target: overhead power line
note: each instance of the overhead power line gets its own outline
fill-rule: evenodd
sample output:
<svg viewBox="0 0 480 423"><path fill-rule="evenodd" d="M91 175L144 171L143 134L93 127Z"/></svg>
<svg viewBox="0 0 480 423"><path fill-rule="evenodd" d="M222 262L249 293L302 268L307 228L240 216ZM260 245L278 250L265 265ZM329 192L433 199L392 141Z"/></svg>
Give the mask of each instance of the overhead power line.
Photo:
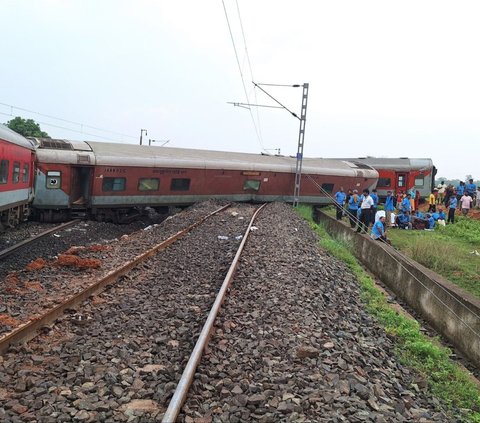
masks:
<svg viewBox="0 0 480 423"><path fill-rule="evenodd" d="M231 40L239 71L245 95L248 103L250 103L249 95L248 94L243 73L238 54L233 34L225 4L224 0L222 0L223 7L230 35ZM256 135L262 150L265 150L261 136L252 112L250 108L248 108L252 121L255 131ZM243 29L243 24L242 26L242 34L244 34ZM237 4L237 9L239 13L238 3ZM248 60L250 64L250 60L248 59ZM245 44L245 37L244 42ZM246 50L246 43L245 48Z"/></svg>
<svg viewBox="0 0 480 423"><path fill-rule="evenodd" d="M9 114L0 112L1 114L9 116L13 116L13 110L17 110L29 113L63 122L68 123L79 126L81 130L76 130L56 125L43 122L39 122L41 124L68 130L70 131L82 133L87 135L94 136L101 138L108 139L104 137L97 135L87 133L83 131L83 128L88 128L93 129L97 131L114 134L115 135L135 139L138 137L130 135L107 129L85 124L78 122L54 116L45 114L9 104L1 102L0 101L0 105L11 108L11 113Z"/></svg>

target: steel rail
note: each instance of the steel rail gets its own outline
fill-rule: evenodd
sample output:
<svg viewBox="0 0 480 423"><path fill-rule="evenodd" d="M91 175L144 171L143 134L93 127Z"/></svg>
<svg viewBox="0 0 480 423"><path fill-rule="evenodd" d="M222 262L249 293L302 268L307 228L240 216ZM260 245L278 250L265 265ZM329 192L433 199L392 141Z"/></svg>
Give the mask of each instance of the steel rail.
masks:
<svg viewBox="0 0 480 423"><path fill-rule="evenodd" d="M189 359L180 379L172 398L162 420L162 423L174 423L176 420L186 398L197 367L201 359L203 351L208 343L216 317L237 269L240 257L254 221L259 212L267 205L265 203L257 209L252 218L230 267L215 300Z"/></svg>
<svg viewBox="0 0 480 423"><path fill-rule="evenodd" d="M111 271L101 279L74 295L55 307L49 310L40 317L32 319L0 338L0 354L7 350L10 345L26 342L34 338L37 334L38 330L47 325L51 324L63 314L65 310L74 308L91 296L101 291L108 285L115 283L118 279L140 263L157 253L159 251L163 250L209 218L230 207L230 203L203 217L186 228L180 231L143 253L137 256L119 268Z"/></svg>
<svg viewBox="0 0 480 423"><path fill-rule="evenodd" d="M35 236L22 241L10 247L0 251L0 259L1 259L9 255L18 249L26 245L39 239L44 237L49 234L57 231L62 230L77 223L81 221L80 219L74 219L74 220L61 224L45 231Z"/></svg>

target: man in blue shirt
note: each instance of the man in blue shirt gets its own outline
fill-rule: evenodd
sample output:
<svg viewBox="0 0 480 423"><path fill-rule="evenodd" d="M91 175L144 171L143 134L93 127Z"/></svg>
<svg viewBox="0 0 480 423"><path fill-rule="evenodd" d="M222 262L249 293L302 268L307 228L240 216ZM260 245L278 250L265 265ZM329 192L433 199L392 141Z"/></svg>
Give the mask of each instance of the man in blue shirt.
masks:
<svg viewBox="0 0 480 423"><path fill-rule="evenodd" d="M465 189L468 195L470 195L472 198L475 205L475 200L476 196L477 186L473 183L473 179L469 179L469 183L467 184L466 185Z"/></svg>
<svg viewBox="0 0 480 423"><path fill-rule="evenodd" d="M460 201L460 199L463 195L465 191L465 183L462 181L461 180L459 184L456 188L456 192L457 202L458 204Z"/></svg>
<svg viewBox="0 0 480 423"><path fill-rule="evenodd" d="M340 221L343 216L343 207L346 197L346 195L343 190L343 186L342 188L341 186L339 191L335 193L336 219Z"/></svg>
<svg viewBox="0 0 480 423"><path fill-rule="evenodd" d="M395 209L394 202L394 198L392 194L392 191L387 191L387 196L385 202L384 209L386 213L386 226L389 227L391 226L391 214Z"/></svg>
<svg viewBox="0 0 480 423"><path fill-rule="evenodd" d="M372 228L371 235L370 235L372 239L389 243L386 237L385 224L385 218L383 215L379 220L375 222Z"/></svg>
<svg viewBox="0 0 480 423"><path fill-rule="evenodd" d="M375 189L373 189L371 194L370 195L373 201L374 205L371 212L372 218L372 223L376 222L375 221L375 217L378 207L379 198L377 194L377 190Z"/></svg>
<svg viewBox="0 0 480 423"><path fill-rule="evenodd" d="M402 211L397 215L396 219L396 223L397 225L400 229L411 229L412 226L410 221L410 217L408 213L403 213Z"/></svg>
<svg viewBox="0 0 480 423"><path fill-rule="evenodd" d="M429 214L427 214L428 223L428 227L427 229L433 230L435 227L435 220L433 216Z"/></svg>
<svg viewBox="0 0 480 423"><path fill-rule="evenodd" d="M455 211L457 207L457 200L456 196L452 196L449 198L449 202L448 207L449 207L448 214L447 223L454 223Z"/></svg>
<svg viewBox="0 0 480 423"><path fill-rule="evenodd" d="M411 210L411 205L410 198L411 200L411 195L409 192L406 197L402 200L401 205L401 211L405 214L410 214Z"/></svg>

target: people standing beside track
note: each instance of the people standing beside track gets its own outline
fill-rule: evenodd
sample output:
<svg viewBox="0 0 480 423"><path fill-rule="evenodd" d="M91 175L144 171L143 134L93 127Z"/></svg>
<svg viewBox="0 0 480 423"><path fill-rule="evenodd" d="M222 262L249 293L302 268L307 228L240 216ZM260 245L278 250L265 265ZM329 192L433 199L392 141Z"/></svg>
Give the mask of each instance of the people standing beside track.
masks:
<svg viewBox="0 0 480 423"><path fill-rule="evenodd" d="M465 183L462 181L461 180L459 184L456 188L456 194L459 207L460 207L460 201L465 192Z"/></svg>
<svg viewBox="0 0 480 423"><path fill-rule="evenodd" d="M472 207L473 199L468 193L465 193L461 198L459 202L460 204L459 208L461 208L462 213L465 217L467 215L471 207Z"/></svg>
<svg viewBox="0 0 480 423"><path fill-rule="evenodd" d="M357 190L353 190L353 192L348 201L348 215L351 228L354 228L356 224L357 218L357 211L359 207L358 204L359 199L358 196L358 192Z"/></svg>
<svg viewBox="0 0 480 423"><path fill-rule="evenodd" d="M437 186L438 190L437 200L437 204L442 204L444 200L445 191L447 187L444 181L441 181L439 185Z"/></svg>
<svg viewBox="0 0 480 423"><path fill-rule="evenodd" d="M392 225L391 220L391 215L394 210L395 210L394 203L394 199L392 193L392 191L387 191L387 196L385 202L384 208L386 215L386 226L389 227Z"/></svg>
<svg viewBox="0 0 480 423"><path fill-rule="evenodd" d="M363 189L363 199L360 208L361 211L360 218L359 228L358 226L357 232L362 232L367 234L369 226L372 220L372 213L371 213L373 205L374 205L373 200L370 195L369 189Z"/></svg>
<svg viewBox="0 0 480 423"><path fill-rule="evenodd" d="M371 210L372 224L375 222L375 216L378 208L379 198L377 194L377 190L375 189L373 189L371 194L370 195L374 203L374 205Z"/></svg>
<svg viewBox="0 0 480 423"><path fill-rule="evenodd" d="M447 223L454 223L455 213L457 206L457 201L456 196L453 195L449 197L448 208L449 206L448 214Z"/></svg>
<svg viewBox="0 0 480 423"><path fill-rule="evenodd" d="M406 194L408 195L404 198L403 199L400 205L400 210L405 214L409 214L412 212L411 201L411 194Z"/></svg>
<svg viewBox="0 0 480 423"><path fill-rule="evenodd" d="M428 203L429 207L428 212L431 213L435 212L436 210L436 196L435 194L439 191L436 189L434 189L430 194L428 198Z"/></svg>
<svg viewBox="0 0 480 423"><path fill-rule="evenodd" d="M466 193L471 196L474 203L476 199L477 187L473 182L473 179L469 179L469 183L467 184L466 185L465 189Z"/></svg>
<svg viewBox="0 0 480 423"><path fill-rule="evenodd" d="M389 243L386 236L385 220L385 216L381 216L374 224L370 235L372 239Z"/></svg>
<svg viewBox="0 0 480 423"><path fill-rule="evenodd" d="M345 201L346 195L343 190L343 187L340 187L339 192L338 190L335 194L335 198L336 204L335 203L336 209L336 218L337 220L341 220L343 216L343 206Z"/></svg>

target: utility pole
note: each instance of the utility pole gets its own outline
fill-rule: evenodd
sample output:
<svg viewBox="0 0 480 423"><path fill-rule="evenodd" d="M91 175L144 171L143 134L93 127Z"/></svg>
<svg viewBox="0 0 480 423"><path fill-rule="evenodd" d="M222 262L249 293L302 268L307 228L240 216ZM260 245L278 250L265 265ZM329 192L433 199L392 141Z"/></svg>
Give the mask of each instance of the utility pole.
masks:
<svg viewBox="0 0 480 423"><path fill-rule="evenodd" d="M143 135L144 131L146 136L148 135L147 133L147 129L141 129L140 140L140 145L142 145Z"/></svg>
<svg viewBox="0 0 480 423"><path fill-rule="evenodd" d="M300 123L298 145L297 149L296 166L295 178L294 197L293 206L297 207L299 202L300 190L301 178L302 172L303 156L304 138L305 132L306 116L309 84L304 82L303 86L302 103L300 118Z"/></svg>

